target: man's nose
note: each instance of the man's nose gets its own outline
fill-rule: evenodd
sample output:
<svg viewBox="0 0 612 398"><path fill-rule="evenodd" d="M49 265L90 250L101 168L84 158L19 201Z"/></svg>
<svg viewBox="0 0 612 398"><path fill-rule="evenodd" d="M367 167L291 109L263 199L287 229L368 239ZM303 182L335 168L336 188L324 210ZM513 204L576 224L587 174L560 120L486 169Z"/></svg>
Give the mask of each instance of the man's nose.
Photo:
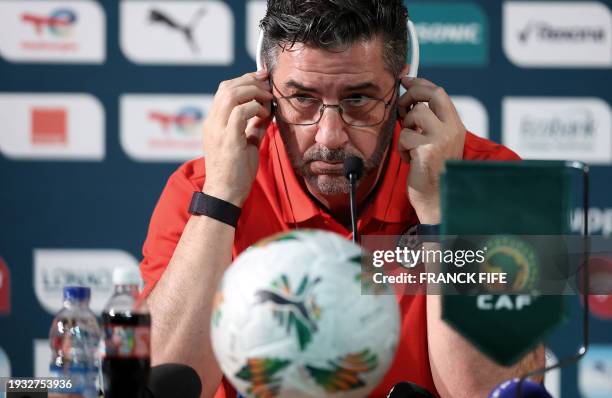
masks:
<svg viewBox="0 0 612 398"><path fill-rule="evenodd" d="M346 130L345 131L346 126L340 115L340 109L336 107L325 108L322 117L317 126L317 134L315 138L316 142L330 149L335 149L343 147L348 142L348 136Z"/></svg>

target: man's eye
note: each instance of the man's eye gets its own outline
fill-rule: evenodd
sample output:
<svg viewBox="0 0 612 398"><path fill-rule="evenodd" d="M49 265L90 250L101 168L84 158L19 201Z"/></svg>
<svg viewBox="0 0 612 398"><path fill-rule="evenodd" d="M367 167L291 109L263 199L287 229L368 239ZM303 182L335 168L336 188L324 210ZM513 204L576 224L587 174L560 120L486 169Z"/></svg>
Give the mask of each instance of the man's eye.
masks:
<svg viewBox="0 0 612 398"><path fill-rule="evenodd" d="M372 98L367 96L361 95L355 95L345 99L344 102L346 106L354 107L358 107L363 106L369 104L372 99Z"/></svg>
<svg viewBox="0 0 612 398"><path fill-rule="evenodd" d="M318 101L317 99L311 97L299 96L296 96L292 97L295 101L301 104L309 104L314 103Z"/></svg>

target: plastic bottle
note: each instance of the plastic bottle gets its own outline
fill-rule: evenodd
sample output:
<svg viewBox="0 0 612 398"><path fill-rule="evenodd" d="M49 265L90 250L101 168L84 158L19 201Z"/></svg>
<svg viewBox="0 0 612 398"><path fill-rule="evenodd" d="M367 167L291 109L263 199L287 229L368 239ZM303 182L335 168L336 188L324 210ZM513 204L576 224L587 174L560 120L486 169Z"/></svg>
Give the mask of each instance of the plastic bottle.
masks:
<svg viewBox="0 0 612 398"><path fill-rule="evenodd" d="M150 338L151 318L145 301L139 298L140 273L136 267L115 269L113 273L113 282L115 286L115 291L106 306L102 315L104 336L102 366L104 393L105 398L134 398L143 396L143 392L147 384L150 370Z"/></svg>
<svg viewBox="0 0 612 398"><path fill-rule="evenodd" d="M59 385L60 389L50 390L49 397L76 397L91 398L98 397L97 378L99 370L99 360L97 353L101 332L95 314L89 309L90 291L89 287L73 286L66 286L63 291L64 306L54 319L49 332L49 339L52 352L50 367L50 376L65 379L65 383Z"/></svg>

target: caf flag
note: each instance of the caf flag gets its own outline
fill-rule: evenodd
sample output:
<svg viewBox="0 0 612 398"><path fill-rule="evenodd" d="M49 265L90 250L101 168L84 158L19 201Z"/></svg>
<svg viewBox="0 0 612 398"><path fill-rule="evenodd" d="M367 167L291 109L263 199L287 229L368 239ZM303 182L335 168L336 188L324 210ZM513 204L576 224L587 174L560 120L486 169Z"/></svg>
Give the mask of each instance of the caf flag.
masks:
<svg viewBox="0 0 612 398"><path fill-rule="evenodd" d="M480 270L503 269L514 280L522 281L525 294L502 294L496 289L470 294L445 294L442 298L442 316L444 320L491 359L504 366L511 365L539 344L565 317L564 296L536 294L543 270L558 269L562 275L565 271L566 264L558 264L562 248L556 238L551 241L543 236L558 236L570 233L571 171L563 162L533 161L511 162L472 162L454 161L448 162L441 180L441 205L442 215L441 234L458 236L458 240L474 242L474 237L479 236L477 245L488 248L485 261L479 265ZM539 235L534 241L530 236ZM447 270L454 265L446 264Z"/></svg>

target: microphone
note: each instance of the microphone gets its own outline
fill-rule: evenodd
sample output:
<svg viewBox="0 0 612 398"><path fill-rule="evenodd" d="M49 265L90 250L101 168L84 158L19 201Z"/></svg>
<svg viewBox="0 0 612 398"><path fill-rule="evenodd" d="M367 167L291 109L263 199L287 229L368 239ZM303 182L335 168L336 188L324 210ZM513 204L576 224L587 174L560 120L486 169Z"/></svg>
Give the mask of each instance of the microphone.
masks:
<svg viewBox="0 0 612 398"><path fill-rule="evenodd" d="M358 235L357 222L358 216L356 198L356 188L357 182L361 177L363 173L363 161L360 157L354 156L348 156L344 162L344 173L350 184L350 206L353 243L359 243Z"/></svg>
<svg viewBox="0 0 612 398"><path fill-rule="evenodd" d="M388 393L387 398L435 398L434 395L422 387L413 383L404 381L396 384Z"/></svg>
<svg viewBox="0 0 612 398"><path fill-rule="evenodd" d="M552 398L552 397L541 384L536 383L530 380L526 379L521 382L519 378L514 378L516 379L506 381L500 384L489 394L488 398L514 398L518 397L525 398Z"/></svg>
<svg viewBox="0 0 612 398"><path fill-rule="evenodd" d="M151 368L146 398L168 398L172 397L191 398L199 398L202 390L202 384L198 375L194 369L187 365L181 364L168 363L155 366Z"/></svg>

